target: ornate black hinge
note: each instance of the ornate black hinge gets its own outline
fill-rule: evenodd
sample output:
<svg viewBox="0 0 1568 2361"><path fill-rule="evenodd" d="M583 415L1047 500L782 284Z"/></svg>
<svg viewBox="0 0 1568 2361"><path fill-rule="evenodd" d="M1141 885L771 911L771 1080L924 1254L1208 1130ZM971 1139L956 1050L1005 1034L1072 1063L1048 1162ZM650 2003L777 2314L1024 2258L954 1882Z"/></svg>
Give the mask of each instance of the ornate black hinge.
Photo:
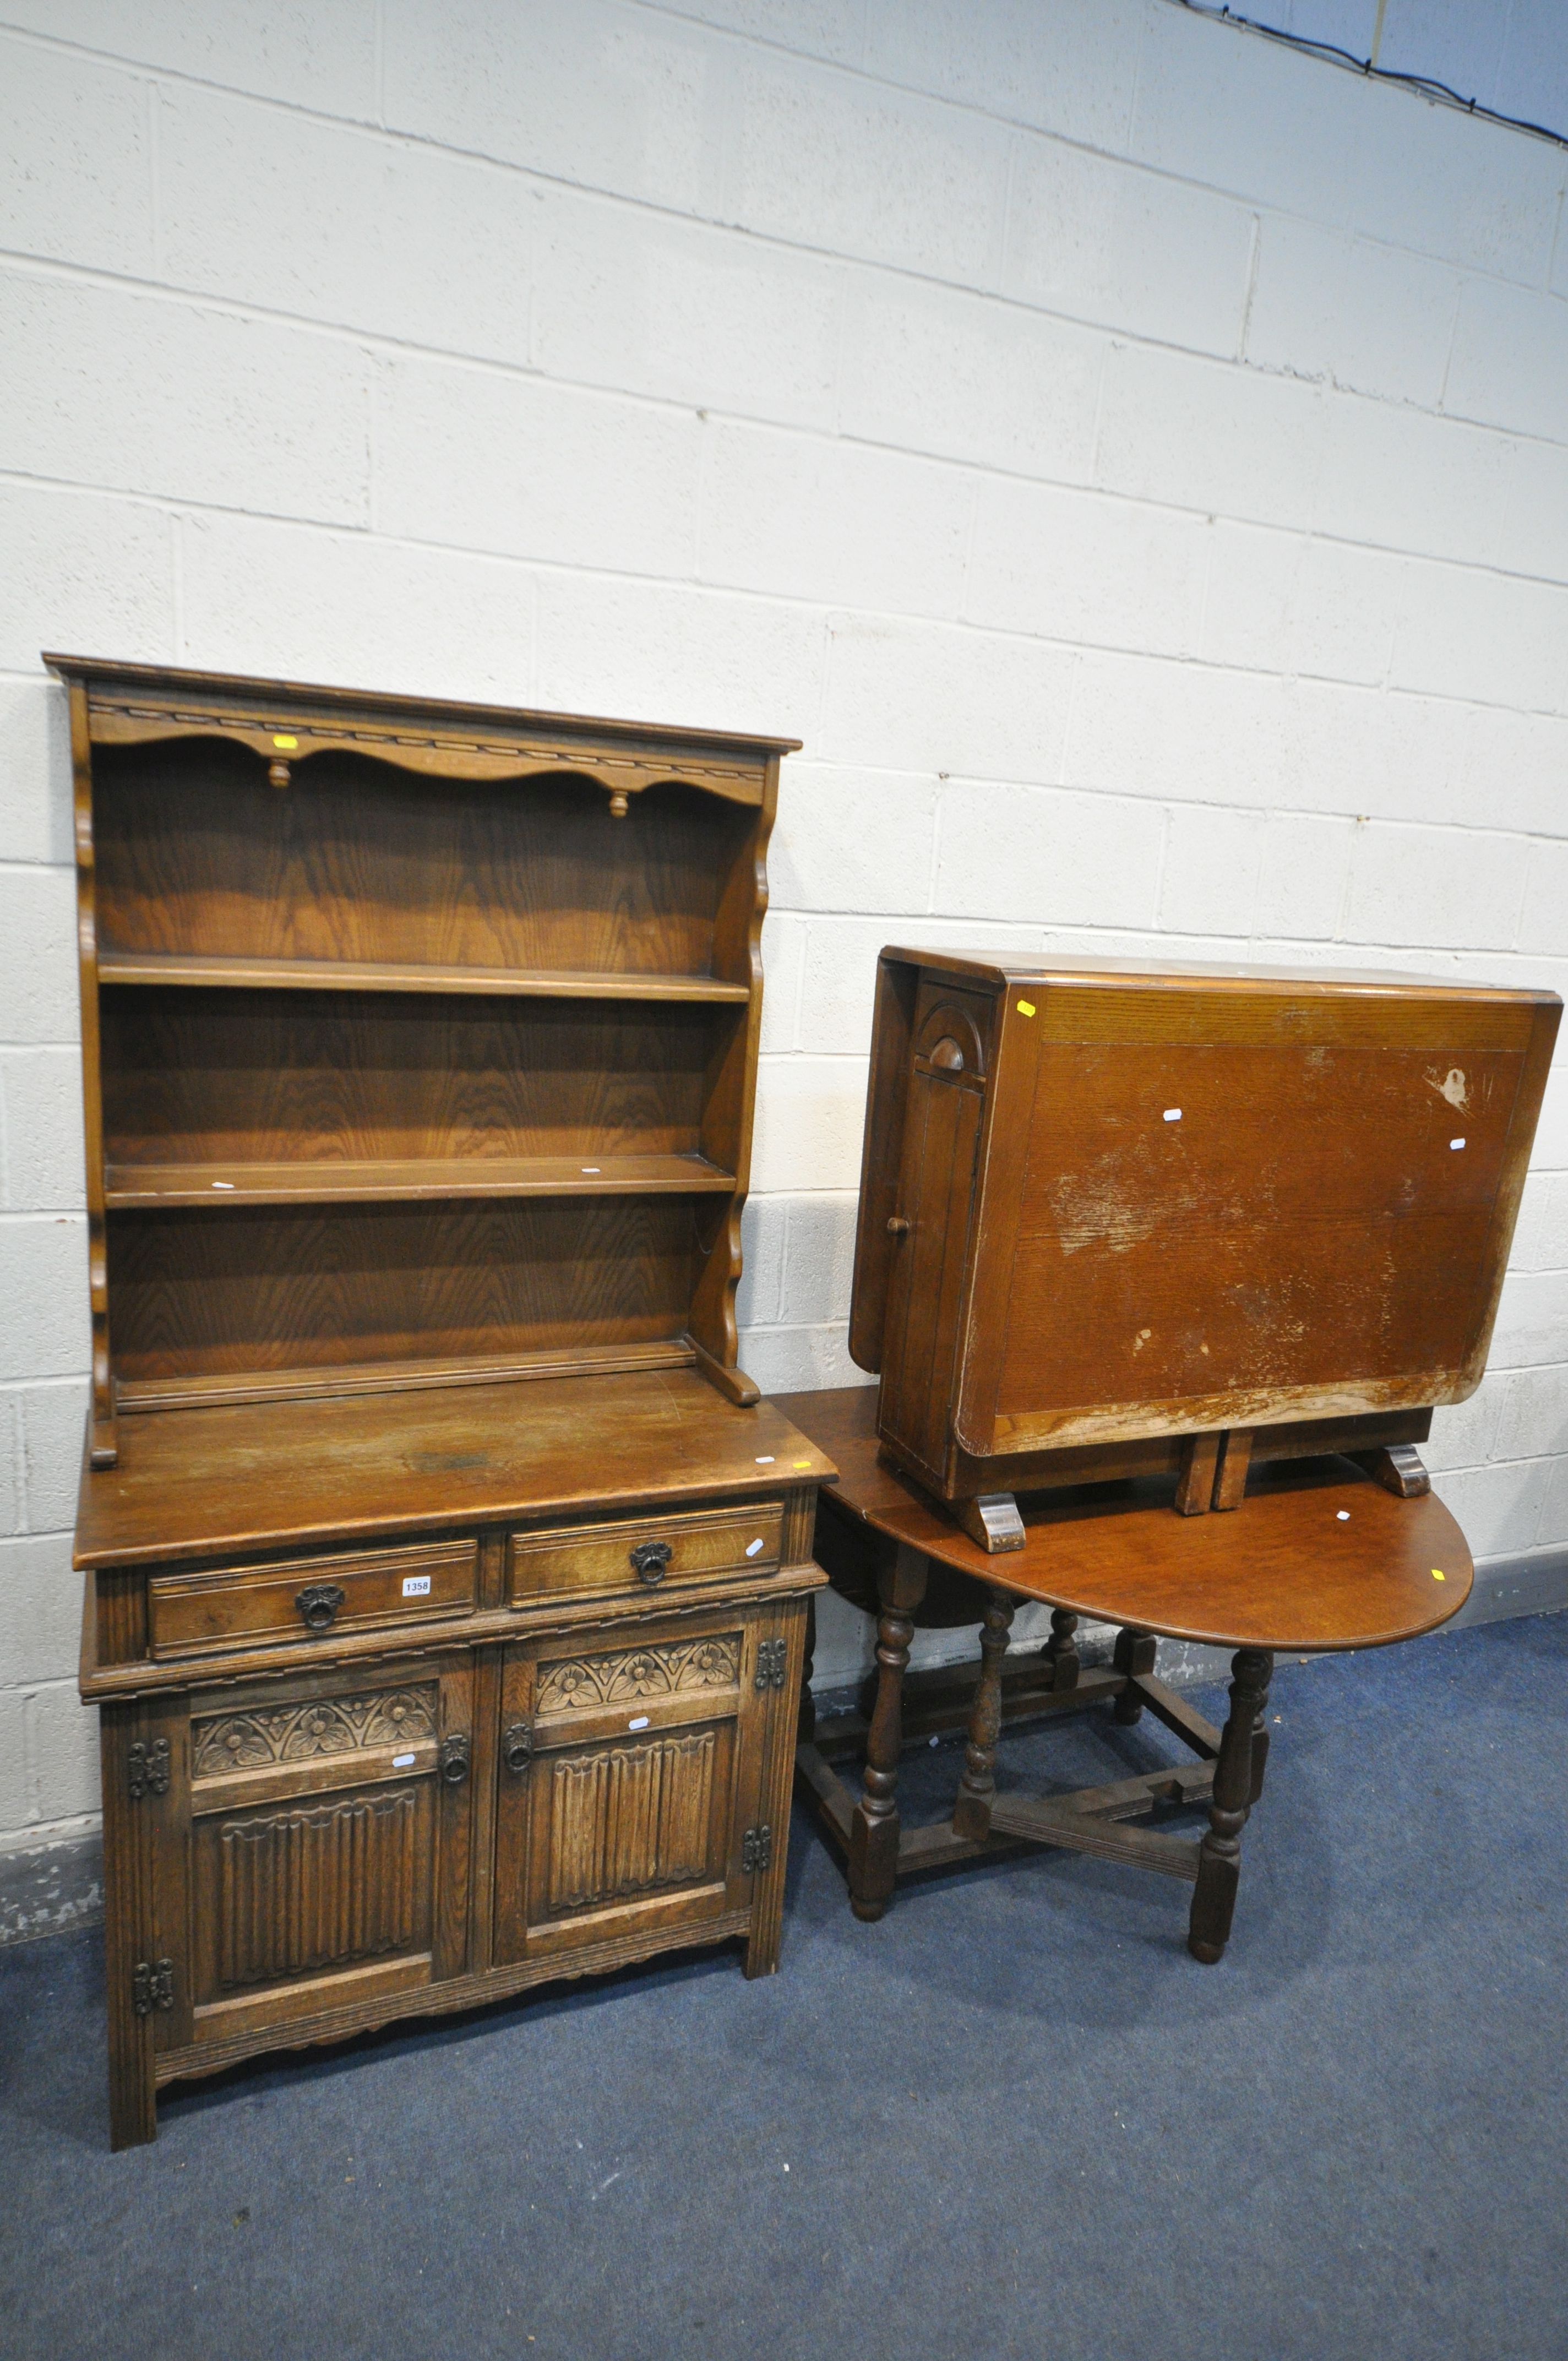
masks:
<svg viewBox="0 0 1568 2361"><path fill-rule="evenodd" d="M789 1645L784 1638L760 1642L757 1653L757 1668L754 1686L758 1692L784 1688Z"/></svg>
<svg viewBox="0 0 1568 2361"><path fill-rule="evenodd" d="M137 1961L132 1969L133 2007L137 2017L145 2017L156 2010L168 2011L173 2008L173 1968L171 1960L166 1957L155 1961Z"/></svg>
<svg viewBox="0 0 1568 2361"><path fill-rule="evenodd" d="M127 1791L131 1800L138 1802L145 1794L161 1795L168 1792L170 1782L170 1755L168 1739L159 1738L148 1741L133 1741L127 1749L126 1764Z"/></svg>
<svg viewBox="0 0 1568 2361"><path fill-rule="evenodd" d="M762 1824L748 1829L743 1835L741 1849L741 1863L743 1873L765 1872L771 1866L773 1845L773 1832L770 1825Z"/></svg>

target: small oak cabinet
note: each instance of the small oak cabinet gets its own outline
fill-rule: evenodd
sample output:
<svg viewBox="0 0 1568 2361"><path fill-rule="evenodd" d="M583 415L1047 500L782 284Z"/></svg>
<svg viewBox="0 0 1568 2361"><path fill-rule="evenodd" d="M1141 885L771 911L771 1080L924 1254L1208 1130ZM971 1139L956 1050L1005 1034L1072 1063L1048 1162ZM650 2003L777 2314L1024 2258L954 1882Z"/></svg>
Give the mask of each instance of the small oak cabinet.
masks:
<svg viewBox="0 0 1568 2361"><path fill-rule="evenodd" d="M657 1511L566 1527L590 1565L620 1553L622 1590L569 1601L508 1582L508 1557L543 1563L562 1554L561 1525L531 1554L528 1536L493 1524L475 1536L479 1595L439 1622L313 1631L304 1617L169 1669L152 1654L112 1664L97 1653L128 1626L132 1576L104 1571L90 1599L83 1684L102 1703L115 2143L151 2136L156 2088L253 2054L627 1962L671 1945L742 1937L751 1974L777 1964L795 1715L808 1597L823 1579L809 1556L816 1477L829 1465L766 1408L749 1420L745 1440L783 1446L727 1471L740 1484L788 1458L795 1485L708 1512L765 1550L724 1570L667 1571L649 1591L633 1560L694 1520ZM516 1494L529 1456L495 1432L497 1388L470 1398L470 1435ZM144 1602L156 1586L209 1597L224 1578L243 1598L246 1566L142 1576ZM345 1590L363 1550L302 1555L297 1590L311 1605L334 1566ZM542 1388L542 1410L592 1430L591 1384ZM721 1434L733 1414L696 1378L687 1433Z"/></svg>

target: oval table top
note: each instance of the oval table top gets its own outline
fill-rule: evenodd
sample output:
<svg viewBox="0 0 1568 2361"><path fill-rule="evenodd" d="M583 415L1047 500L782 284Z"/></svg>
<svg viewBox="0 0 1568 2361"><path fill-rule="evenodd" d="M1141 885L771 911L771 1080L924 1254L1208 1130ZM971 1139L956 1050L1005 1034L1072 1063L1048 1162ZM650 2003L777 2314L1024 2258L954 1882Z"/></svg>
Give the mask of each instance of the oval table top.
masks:
<svg viewBox="0 0 1568 2361"><path fill-rule="evenodd" d="M1170 1506L1170 1487L1136 1481L1021 1498L1027 1541L1021 1551L988 1555L929 1496L878 1456L875 1386L774 1397L775 1407L836 1462L839 1476L823 1488L840 1507L883 1534L980 1582L1098 1620L1209 1644L1310 1653L1381 1646L1421 1635L1448 1620L1465 1602L1475 1576L1470 1550L1455 1520L1434 1494L1400 1499L1343 1459L1270 1463L1255 1468L1240 1509L1184 1517Z"/></svg>

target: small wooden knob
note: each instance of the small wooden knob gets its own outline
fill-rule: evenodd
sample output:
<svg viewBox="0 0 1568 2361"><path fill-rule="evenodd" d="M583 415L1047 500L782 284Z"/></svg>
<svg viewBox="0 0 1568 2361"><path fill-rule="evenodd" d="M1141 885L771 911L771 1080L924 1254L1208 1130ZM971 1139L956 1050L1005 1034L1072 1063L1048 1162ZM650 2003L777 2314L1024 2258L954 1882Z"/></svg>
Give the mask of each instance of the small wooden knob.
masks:
<svg viewBox="0 0 1568 2361"><path fill-rule="evenodd" d="M610 816L618 819L627 818L629 807L627 795L622 791L616 791L610 795L609 805Z"/></svg>
<svg viewBox="0 0 1568 2361"><path fill-rule="evenodd" d="M888 1234L894 1236L900 1236L908 1233L911 1224L905 1218L895 1215L889 1218L886 1224Z"/></svg>
<svg viewBox="0 0 1568 2361"><path fill-rule="evenodd" d="M276 760L269 763L269 784L275 788L280 790L285 789L291 785L291 765L285 761Z"/></svg>

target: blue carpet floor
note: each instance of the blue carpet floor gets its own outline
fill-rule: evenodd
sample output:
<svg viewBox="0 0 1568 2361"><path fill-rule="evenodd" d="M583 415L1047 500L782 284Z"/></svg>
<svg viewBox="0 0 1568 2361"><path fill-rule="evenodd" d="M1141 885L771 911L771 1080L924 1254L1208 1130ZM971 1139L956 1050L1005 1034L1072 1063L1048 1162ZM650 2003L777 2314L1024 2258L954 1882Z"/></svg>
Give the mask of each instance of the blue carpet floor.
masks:
<svg viewBox="0 0 1568 2361"><path fill-rule="evenodd" d="M1176 2361L1563 2360L1568 2333L1568 1615L1484 1626L1388 1653L1280 1669L1268 1792L1248 1831L1236 1936L1222 1967L1201 1969L1184 1952L1185 1887L1100 1862L1043 1853L906 1887L880 1927L856 1925L821 1839L796 1816L782 1975L747 1985L733 1951L699 1955L463 2019L254 2068L165 2097L158 2145L115 2158L106 2151L100 1948L91 1936L57 1938L0 1954L0 2348L10 2361L660 2361L762 2354L784 2361ZM1108 1721L1004 1741L1004 1784L1073 1784L1174 1752L1159 1731L1113 1732ZM909 1758L908 1793L950 1794L959 1758L950 1744Z"/></svg>

